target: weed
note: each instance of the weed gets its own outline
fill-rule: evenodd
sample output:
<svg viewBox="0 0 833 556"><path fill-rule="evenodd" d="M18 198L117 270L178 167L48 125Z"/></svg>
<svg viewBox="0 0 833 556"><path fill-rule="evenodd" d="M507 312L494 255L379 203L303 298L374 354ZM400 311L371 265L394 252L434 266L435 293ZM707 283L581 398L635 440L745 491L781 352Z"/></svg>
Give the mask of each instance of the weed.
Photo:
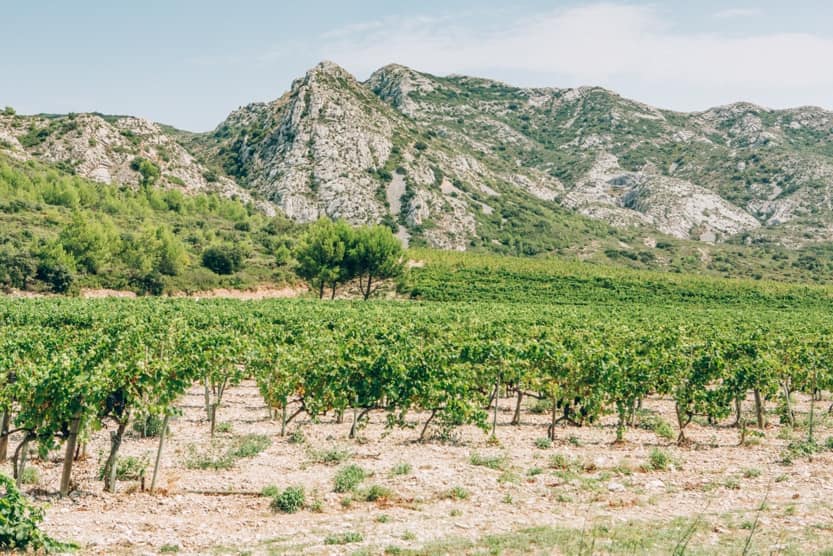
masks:
<svg viewBox="0 0 833 556"><path fill-rule="evenodd" d="M276 486L270 485L261 490L261 496L264 497L273 498L277 497L280 493L280 489Z"/></svg>
<svg viewBox="0 0 833 556"><path fill-rule="evenodd" d="M665 452L658 448L654 448L649 455L647 466L646 466L648 470L659 471L666 471L672 463L671 457Z"/></svg>
<svg viewBox="0 0 833 556"><path fill-rule="evenodd" d="M549 467L555 469L565 470L569 470L575 467L575 463L568 457L562 453L558 453L550 457L549 462Z"/></svg>
<svg viewBox="0 0 833 556"><path fill-rule="evenodd" d="M463 512L458 508L454 508L449 512L449 516L452 517L457 517L461 516Z"/></svg>
<svg viewBox="0 0 833 556"><path fill-rule="evenodd" d="M180 547L178 545L170 544L166 544L159 547L159 552L163 554L168 554L177 553L180 551Z"/></svg>
<svg viewBox="0 0 833 556"><path fill-rule="evenodd" d="M506 504L511 504L513 503L513 499L510 493L506 493L501 501Z"/></svg>
<svg viewBox="0 0 833 556"><path fill-rule="evenodd" d="M331 448L323 451L312 451L310 454L312 460L316 463L331 465L335 465L345 461L351 457L351 453L347 450L335 448Z"/></svg>
<svg viewBox="0 0 833 556"><path fill-rule="evenodd" d="M271 504L272 509L276 511L280 511L284 513L295 513L303 508L306 500L304 488L300 486L295 486L287 488L275 497Z"/></svg>
<svg viewBox="0 0 833 556"><path fill-rule="evenodd" d="M502 455L482 455L475 453L473 453L470 458L470 464L476 466L481 466L496 470L502 469L506 463L506 458Z"/></svg>
<svg viewBox="0 0 833 556"><path fill-rule="evenodd" d="M402 462L397 464L392 468L391 473L393 475L409 475L412 471L412 466L408 463Z"/></svg>
<svg viewBox="0 0 833 556"><path fill-rule="evenodd" d="M577 436L573 435L572 435L568 438L568 442L572 445L577 447L581 446L581 441Z"/></svg>
<svg viewBox="0 0 833 556"><path fill-rule="evenodd" d="M376 522L381 523L388 523L390 520L390 516L386 514L382 514L378 516L377 516L375 520Z"/></svg>
<svg viewBox="0 0 833 556"><path fill-rule="evenodd" d="M724 483L724 487L730 490L740 490L741 487L740 482L737 478L733 477L729 477Z"/></svg>
<svg viewBox="0 0 833 556"><path fill-rule="evenodd" d="M339 469L334 478L334 492L343 493L351 491L354 489L366 478L367 474L365 470L357 465L352 464Z"/></svg>
<svg viewBox="0 0 833 556"><path fill-rule="evenodd" d="M21 479L22 484L31 485L36 485L40 484L41 479L40 474L37 468L33 467L26 467L23 472Z"/></svg>
<svg viewBox="0 0 833 556"><path fill-rule="evenodd" d="M417 539L416 534L410 531L405 531L402 536L402 540L408 541L412 541Z"/></svg>
<svg viewBox="0 0 833 556"><path fill-rule="evenodd" d="M393 492L389 488L379 485L371 485L368 489L363 492L362 496L365 501L372 502L383 500L387 500L393 497Z"/></svg>
<svg viewBox="0 0 833 556"><path fill-rule="evenodd" d="M271 441L268 436L257 434L247 434L236 438L229 449L228 455L233 458L245 458L252 457L266 450L271 445Z"/></svg>
<svg viewBox="0 0 833 556"><path fill-rule="evenodd" d="M455 486L443 494L442 498L456 500L464 500L469 498L470 494L465 488L459 486Z"/></svg>
<svg viewBox="0 0 833 556"><path fill-rule="evenodd" d="M361 533L355 532L346 532L341 534L331 535L325 538L324 544L329 545L341 545L353 543L362 542L364 539Z"/></svg>
<svg viewBox="0 0 833 556"><path fill-rule="evenodd" d="M302 444L306 441L305 437L303 433L300 429L296 429L289 434L287 439L290 444Z"/></svg>
<svg viewBox="0 0 833 556"><path fill-rule="evenodd" d="M223 422L218 424L217 424L215 428L215 432L219 433L223 433L225 434L233 432L233 425L229 422Z"/></svg>
<svg viewBox="0 0 833 556"><path fill-rule="evenodd" d="M504 470L498 478L498 483L510 483L514 484L520 482L520 478L517 474L510 470Z"/></svg>
<svg viewBox="0 0 833 556"><path fill-rule="evenodd" d="M537 467L533 467L528 470L527 473L528 476L533 477L539 475L543 473L542 469Z"/></svg>
<svg viewBox="0 0 833 556"><path fill-rule="evenodd" d="M552 447L552 440L548 438L544 437L543 438L539 438L535 440L535 446L540 449L548 449Z"/></svg>
<svg viewBox="0 0 833 556"><path fill-rule="evenodd" d="M144 477L149 461L145 458L139 458L132 456L126 456L117 459L116 468L116 478L119 480L138 480ZM104 472L105 462L103 462L99 469L99 480L104 480Z"/></svg>
<svg viewBox="0 0 833 556"><path fill-rule="evenodd" d="M759 469L755 468L749 468L745 470L744 470L743 474L744 478L750 479L759 477L761 475L761 471Z"/></svg>

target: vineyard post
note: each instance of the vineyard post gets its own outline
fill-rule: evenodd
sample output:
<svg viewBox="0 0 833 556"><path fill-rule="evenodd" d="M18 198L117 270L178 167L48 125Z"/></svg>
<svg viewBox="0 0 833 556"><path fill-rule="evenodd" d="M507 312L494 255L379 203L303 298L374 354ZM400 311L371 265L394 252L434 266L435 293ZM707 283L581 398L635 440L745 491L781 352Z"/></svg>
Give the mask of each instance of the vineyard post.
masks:
<svg viewBox="0 0 833 556"><path fill-rule="evenodd" d="M754 388L753 392L754 394L755 405L756 411L757 425L759 429L764 429L766 426L765 414L764 405L761 397L761 393L759 388Z"/></svg>
<svg viewBox="0 0 833 556"><path fill-rule="evenodd" d="M66 445L60 487L60 495L63 497L69 493L72 466L75 454L77 441L81 420L81 416L77 413L71 421L70 425L69 434Z"/></svg>
<svg viewBox="0 0 833 556"><path fill-rule="evenodd" d="M153 494L156 484L158 471L160 466L161 456L163 451L165 438L167 433L170 415L166 413L163 421L156 455L154 465L150 489L150 493Z"/></svg>

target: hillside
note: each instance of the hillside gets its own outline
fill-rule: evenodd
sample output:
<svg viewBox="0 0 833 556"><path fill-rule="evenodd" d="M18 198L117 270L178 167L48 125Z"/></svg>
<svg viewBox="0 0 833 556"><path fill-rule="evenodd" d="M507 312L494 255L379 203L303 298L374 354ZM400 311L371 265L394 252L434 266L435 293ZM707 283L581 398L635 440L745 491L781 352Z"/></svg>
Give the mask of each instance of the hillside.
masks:
<svg viewBox="0 0 833 556"><path fill-rule="evenodd" d="M247 105L235 111L211 133L195 134L134 117L85 114L22 116L9 109L0 114L0 157L18 171L29 162L42 170L135 191L148 187L191 195L216 194L247 205L268 218L278 212L301 224L325 215L358 223L387 223L409 246L522 255L551 255L606 264L721 276L827 282L833 266L830 255L833 220L833 114L816 108L771 110L743 103L687 114L657 109L597 87L523 89L488 80L461 76L437 77L397 65L385 66L362 83L338 65L325 61L294 82L290 90L274 101Z"/></svg>

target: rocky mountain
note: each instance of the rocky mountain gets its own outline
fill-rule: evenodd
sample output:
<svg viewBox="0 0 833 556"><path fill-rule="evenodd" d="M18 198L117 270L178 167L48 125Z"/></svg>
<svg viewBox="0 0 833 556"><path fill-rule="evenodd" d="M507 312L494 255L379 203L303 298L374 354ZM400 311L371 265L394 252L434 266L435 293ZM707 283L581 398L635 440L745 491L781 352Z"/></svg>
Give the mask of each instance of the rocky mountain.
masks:
<svg viewBox="0 0 833 556"><path fill-rule="evenodd" d="M44 115L25 117L18 116L9 112L0 114L0 148L7 156L22 161L33 159L55 164L59 169L102 183L135 186L148 179L159 185L181 189L185 192L214 192L245 201L253 200L252 195L227 176L217 174L202 165L158 124L140 118L111 116L96 114L73 114L57 116ZM144 178L139 166L142 159L151 163L151 178ZM265 211L275 213L269 203L258 202Z"/></svg>
<svg viewBox="0 0 833 556"><path fill-rule="evenodd" d="M664 237L695 242L801 247L833 241L833 113L813 107L774 111L742 102L693 114L657 109L594 86L575 89L514 87L490 80L461 76L438 77L397 65L385 66L361 83L338 65L325 61L294 82L290 90L275 101L240 107L211 133L189 134L135 118L106 117L90 114L56 117L0 116L0 147L18 157L38 157L99 181L134 184L141 180L132 163L137 156L149 159L161 169L161 183L190 190L214 189L228 195L268 200L294 220L304 222L326 215L357 223L384 222L398 229L402 239L443 248L493 247L532 253L556 249L583 232L595 241L618 234L606 226L624 230L617 241L655 244Z"/></svg>

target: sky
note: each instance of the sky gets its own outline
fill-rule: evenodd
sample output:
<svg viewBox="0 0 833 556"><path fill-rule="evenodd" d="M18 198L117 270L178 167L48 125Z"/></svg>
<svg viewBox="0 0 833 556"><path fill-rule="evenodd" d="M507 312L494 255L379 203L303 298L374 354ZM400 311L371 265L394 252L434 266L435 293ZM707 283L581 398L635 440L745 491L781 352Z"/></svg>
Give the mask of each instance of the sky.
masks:
<svg viewBox="0 0 833 556"><path fill-rule="evenodd" d="M371 0L308 0L301 2L255 0L1 0L0 5L0 107L8 105L25 114L93 111L135 115L194 131L212 130L233 110L250 102L277 99L302 75L321 60L335 61L363 81L377 68L396 62L436 75L463 74L492 78L521 86L573 87L592 84L607 87L622 95L663 108L691 111L744 100L775 108L814 105L833 109L833 3L828 0L669 0L665 1L425 0L414 2Z"/></svg>

